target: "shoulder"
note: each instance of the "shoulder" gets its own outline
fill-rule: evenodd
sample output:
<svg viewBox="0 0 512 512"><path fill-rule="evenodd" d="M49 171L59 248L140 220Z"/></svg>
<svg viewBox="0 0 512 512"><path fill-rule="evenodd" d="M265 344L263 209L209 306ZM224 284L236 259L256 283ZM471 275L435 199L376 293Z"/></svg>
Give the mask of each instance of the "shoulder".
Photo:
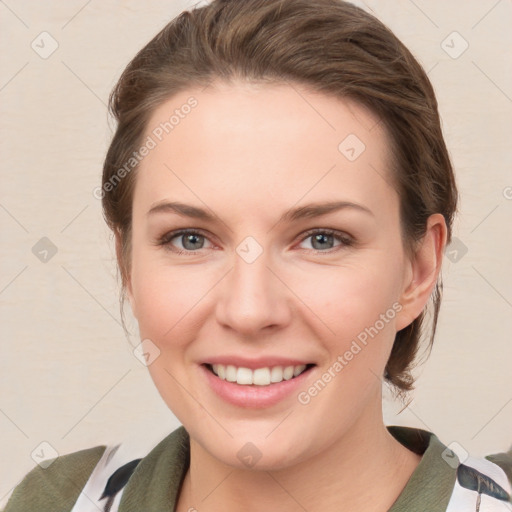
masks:
<svg viewBox="0 0 512 512"><path fill-rule="evenodd" d="M177 496L179 487L189 462L189 436L182 425L155 445L148 437L147 441L133 443L129 440L117 445L95 447L65 455L46 461L26 475L13 491L2 512L20 512L30 511L45 512L89 510L93 506L95 510L127 510L134 511L167 509L170 499L173 504Z"/></svg>
<svg viewBox="0 0 512 512"><path fill-rule="evenodd" d="M507 452L492 454L485 457L485 459L498 466L504 472L508 479L510 485L512 486L512 446Z"/></svg>
<svg viewBox="0 0 512 512"><path fill-rule="evenodd" d="M472 456L456 441L446 446L434 433L416 428L397 426L391 426L387 428L393 436L409 449L423 457L390 512L408 512L412 510L437 510L445 512L512 512L512 450L483 457Z"/></svg>
<svg viewBox="0 0 512 512"><path fill-rule="evenodd" d="M447 512L465 509L472 510L473 505L477 511L485 512L512 511L512 449L507 452L498 453L481 457L474 457L463 452L457 453L459 461L456 470L456 480Z"/></svg>
<svg viewBox="0 0 512 512"><path fill-rule="evenodd" d="M101 458L97 463L75 502L71 512L79 512L92 509L97 510L136 512L143 510L167 510L169 504L174 502L183 475L188 463L188 432L181 426L156 444L152 436L134 436L115 446L108 446Z"/></svg>
<svg viewBox="0 0 512 512"><path fill-rule="evenodd" d="M97 446L47 460L37 466L28 473L14 489L3 512L17 512L32 510L40 512L62 510L70 510L75 502L94 468L104 453L106 446Z"/></svg>

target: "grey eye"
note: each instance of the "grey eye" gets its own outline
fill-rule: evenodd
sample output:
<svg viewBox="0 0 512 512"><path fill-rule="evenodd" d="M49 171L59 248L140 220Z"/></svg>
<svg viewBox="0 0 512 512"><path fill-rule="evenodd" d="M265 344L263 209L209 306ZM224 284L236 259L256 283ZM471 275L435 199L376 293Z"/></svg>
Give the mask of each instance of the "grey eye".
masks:
<svg viewBox="0 0 512 512"><path fill-rule="evenodd" d="M191 250L197 250L203 248L204 242L205 237L199 234L192 233L188 234L184 234L176 238L182 241L183 248Z"/></svg>
<svg viewBox="0 0 512 512"><path fill-rule="evenodd" d="M333 242L334 244L334 236L329 234L317 233L309 237L312 241L312 245L314 249L319 250L323 249L328 248L328 249L334 247Z"/></svg>

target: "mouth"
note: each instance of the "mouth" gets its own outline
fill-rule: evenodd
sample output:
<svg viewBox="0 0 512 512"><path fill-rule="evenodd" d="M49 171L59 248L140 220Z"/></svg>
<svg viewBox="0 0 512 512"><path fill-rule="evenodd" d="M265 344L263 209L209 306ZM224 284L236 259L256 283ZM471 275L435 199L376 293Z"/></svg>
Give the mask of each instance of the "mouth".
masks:
<svg viewBox="0 0 512 512"><path fill-rule="evenodd" d="M264 367L252 369L245 367L239 367L232 365L214 364L204 363L203 366L210 372L221 380L244 386L271 386L286 381L293 380L307 372L316 365L312 363L311 364L291 365L278 365L270 367Z"/></svg>

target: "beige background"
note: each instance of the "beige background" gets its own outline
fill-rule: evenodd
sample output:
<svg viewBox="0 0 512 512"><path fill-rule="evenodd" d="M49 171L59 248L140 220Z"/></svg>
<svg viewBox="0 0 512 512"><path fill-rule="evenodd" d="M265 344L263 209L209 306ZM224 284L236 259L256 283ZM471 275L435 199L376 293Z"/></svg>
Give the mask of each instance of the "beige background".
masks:
<svg viewBox="0 0 512 512"><path fill-rule="evenodd" d="M0 421L0 501L35 463L30 453L52 455L50 446L60 454L129 438L136 442L155 443L179 424L161 400L145 368L131 352L139 339L126 340L121 329L113 245L92 190L99 185L102 161L111 133L105 105L110 91L126 63L169 20L193 1L65 1L8 0L0 2L1 38L0 67L1 134L0 215L0 323L2 327ZM430 361L419 369L414 401L398 415L400 404L384 401L386 423L408 425L434 431L446 445L455 441L475 456L506 450L512 442L512 235L512 188L510 136L512 124L512 62L507 56L512 45L511 19L512 5L508 0L387 0L368 0L363 6L388 24L422 62L437 91L446 137L456 169L462 199L455 231L458 245L444 263L445 295L435 346ZM31 250L42 237L47 237L58 251L42 263ZM46 60L31 47L32 41L40 53L52 48L47 31L59 46Z"/></svg>

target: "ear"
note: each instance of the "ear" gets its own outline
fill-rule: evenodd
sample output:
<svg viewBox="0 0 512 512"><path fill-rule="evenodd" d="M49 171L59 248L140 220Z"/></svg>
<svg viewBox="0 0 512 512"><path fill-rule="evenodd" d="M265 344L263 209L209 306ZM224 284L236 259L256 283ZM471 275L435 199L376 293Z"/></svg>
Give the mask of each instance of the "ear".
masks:
<svg viewBox="0 0 512 512"><path fill-rule="evenodd" d="M436 213L429 217L424 237L417 243L413 256L407 259L407 267L404 277L402 293L399 301L402 306L402 311L397 315L396 326L397 331L402 329L414 321L421 313L425 307L432 293L441 270L442 262L447 236L447 229L445 220L442 214Z"/></svg>
<svg viewBox="0 0 512 512"><path fill-rule="evenodd" d="M137 318L136 310L131 281L131 277L128 273L126 267L124 263L122 247L122 240L121 235L118 230L115 233L115 244L117 263L120 270L123 284L126 291L126 294L129 300L133 315Z"/></svg>

